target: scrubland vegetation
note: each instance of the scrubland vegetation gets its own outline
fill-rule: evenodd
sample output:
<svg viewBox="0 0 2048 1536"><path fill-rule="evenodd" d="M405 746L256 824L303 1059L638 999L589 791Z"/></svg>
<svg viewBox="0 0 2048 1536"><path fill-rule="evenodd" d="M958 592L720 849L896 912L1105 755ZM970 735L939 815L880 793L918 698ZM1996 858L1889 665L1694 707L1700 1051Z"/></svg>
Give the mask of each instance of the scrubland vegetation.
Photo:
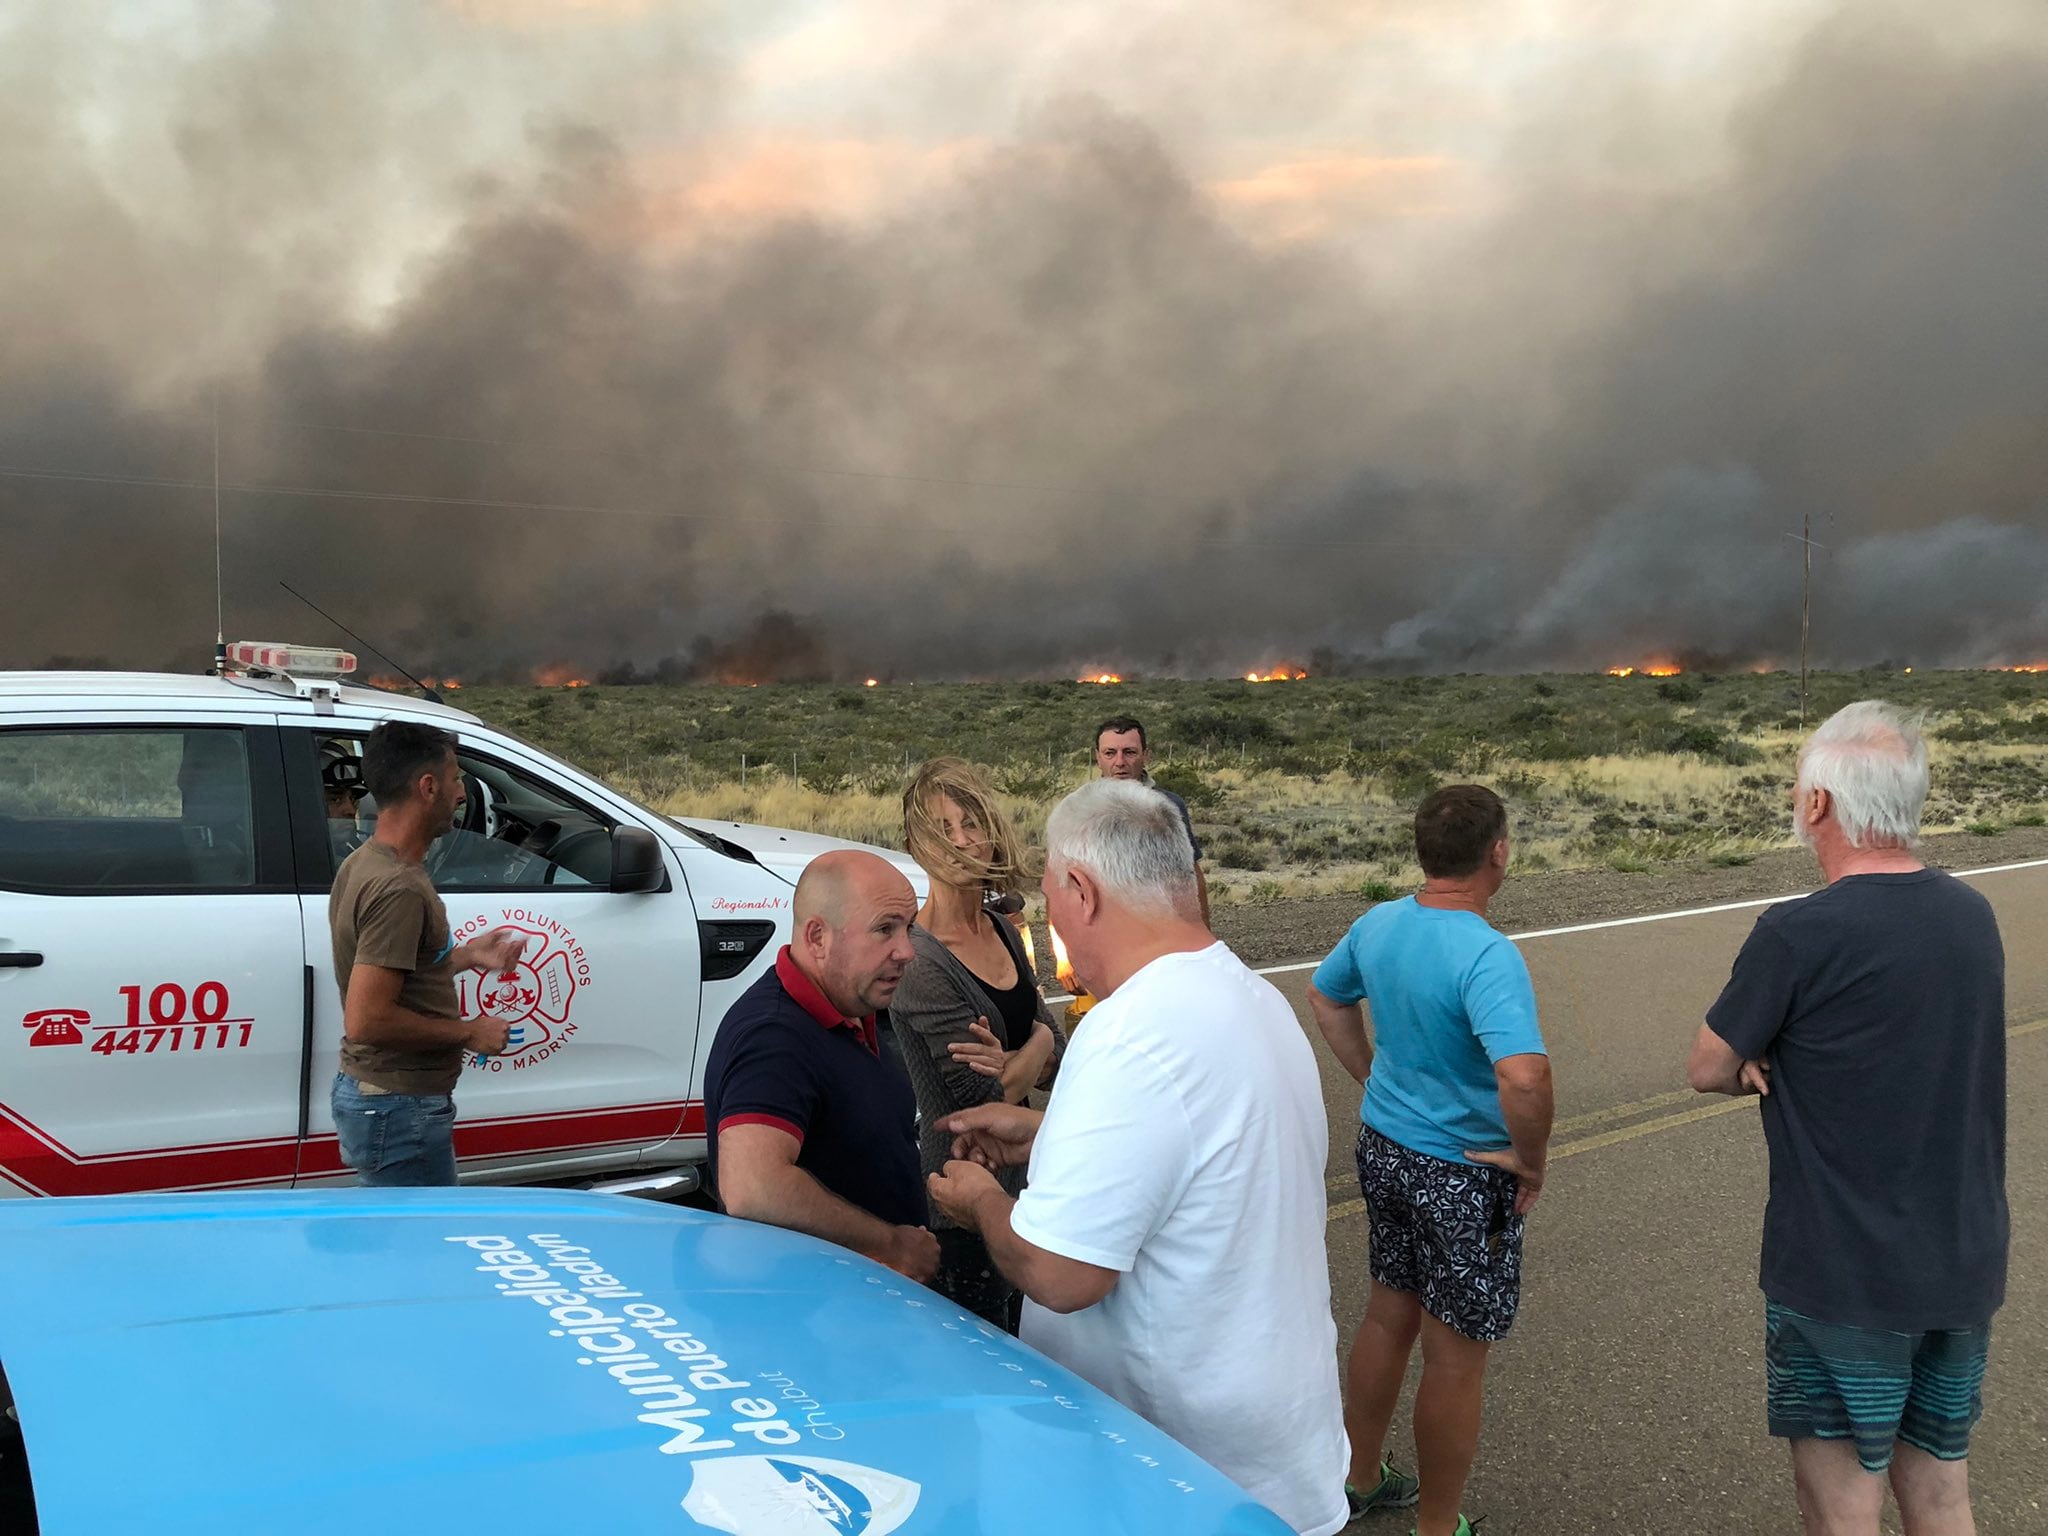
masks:
<svg viewBox="0 0 2048 1536"><path fill-rule="evenodd" d="M1324 679L1272 683L1136 681L1110 686L1041 682L941 685L466 689L451 700L572 760L667 812L792 826L875 843L900 845L899 791L909 765L948 752L986 765L1027 835L1036 838L1050 804L1091 773L1092 728L1105 714L1135 713L1149 726L1157 777L1189 799L1220 899L1252 902L1348 890L1373 899L1414 881L1406 821L1417 799L1438 784L1472 780L1492 786L1510 802L1521 869L1601 867L1632 873L1672 859L1738 863L1789 840L1787 793L1800 734L1796 675L1439 677ZM1925 712L1935 765L1927 825L1993 836L2005 827L2048 821L2048 676L2025 673L1816 674L1809 686L1810 721L1854 699L1879 696Z"/></svg>

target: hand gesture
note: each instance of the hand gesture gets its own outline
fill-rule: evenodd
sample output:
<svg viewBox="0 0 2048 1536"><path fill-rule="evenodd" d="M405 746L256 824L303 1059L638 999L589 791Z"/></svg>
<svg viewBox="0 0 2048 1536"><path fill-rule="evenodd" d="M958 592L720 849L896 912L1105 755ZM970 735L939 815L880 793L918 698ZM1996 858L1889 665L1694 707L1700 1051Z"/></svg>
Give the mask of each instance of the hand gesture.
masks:
<svg viewBox="0 0 2048 1536"><path fill-rule="evenodd" d="M893 1228L890 1250L883 1260L891 1269L920 1284L928 1283L936 1273L939 1260L939 1247L935 1235L927 1228L916 1226L898 1226Z"/></svg>
<svg viewBox="0 0 2048 1536"><path fill-rule="evenodd" d="M501 1053L509 1042L510 1026L506 1021L491 1016L481 1016L468 1021L470 1032L466 1043L473 1052L485 1056Z"/></svg>
<svg viewBox="0 0 2048 1536"><path fill-rule="evenodd" d="M498 928L478 937L469 943L469 957L477 968L493 972L509 970L518 964L529 941L529 936L508 928Z"/></svg>
<svg viewBox="0 0 2048 1536"><path fill-rule="evenodd" d="M1537 1202L1545 1180L1546 1166L1540 1162L1532 1168L1522 1162L1511 1148L1491 1151L1467 1151L1463 1154L1468 1161L1501 1169L1512 1174L1518 1183L1514 1214L1524 1216Z"/></svg>
<svg viewBox="0 0 2048 1536"><path fill-rule="evenodd" d="M1771 1090L1770 1083L1771 1065L1767 1059L1741 1062L1738 1072L1738 1089L1744 1093L1754 1093L1760 1096L1769 1096Z"/></svg>
<svg viewBox="0 0 2048 1536"><path fill-rule="evenodd" d="M1033 1140L1043 1117L1040 1112L1001 1102L984 1104L951 1115L939 1122L940 1129L954 1136L953 1158L972 1161L989 1170L1028 1162Z"/></svg>
<svg viewBox="0 0 2048 1536"><path fill-rule="evenodd" d="M954 1063L967 1066L985 1076L1000 1077L1009 1054L990 1029L986 1017L979 1017L969 1029L971 1040L951 1042L948 1049Z"/></svg>
<svg viewBox="0 0 2048 1536"><path fill-rule="evenodd" d="M927 1182L928 1192L935 1207L956 1224L971 1231L981 1231L979 1205L992 1192L1000 1196L1003 1192L988 1169L977 1161L952 1160L946 1164L943 1172L930 1175Z"/></svg>

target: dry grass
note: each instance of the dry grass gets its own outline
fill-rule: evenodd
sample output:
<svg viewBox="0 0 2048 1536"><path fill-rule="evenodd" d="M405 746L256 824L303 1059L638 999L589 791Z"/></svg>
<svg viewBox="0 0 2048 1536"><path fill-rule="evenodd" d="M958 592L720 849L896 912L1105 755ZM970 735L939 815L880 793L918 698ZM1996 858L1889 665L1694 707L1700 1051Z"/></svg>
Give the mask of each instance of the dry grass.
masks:
<svg viewBox="0 0 2048 1536"><path fill-rule="evenodd" d="M1520 867L1639 870L1676 859L1738 860L1790 842L1788 792L1800 739L1797 687L1783 676L1331 679L1281 686L1153 681L1107 690L1053 683L881 687L606 687L568 696L536 690L467 690L464 703L675 814L766 823L899 847L899 787L914 762L945 751L985 764L1028 843L1040 839L1047 808L1088 773L1092 723L1110 710L1135 712L1152 726L1155 772L1188 800L1207 853L1212 890L1225 902L1405 885L1417 879L1408 827L1413 805L1430 789L1450 781L1488 784L1509 803ZM1933 771L1927 828L1992 830L2048 816L2048 676L1868 673L1815 676L1809 720L1860 697L1888 697L1927 715Z"/></svg>
<svg viewBox="0 0 2048 1536"><path fill-rule="evenodd" d="M746 787L730 781L673 792L659 800L655 808L666 814L712 820L758 823L827 835L890 848L903 847L903 824L900 795L866 790L826 791L796 783L787 777L771 773L755 773ZM1053 802L998 794L998 799L1012 818L1020 837L1030 846L1042 843L1046 816Z"/></svg>

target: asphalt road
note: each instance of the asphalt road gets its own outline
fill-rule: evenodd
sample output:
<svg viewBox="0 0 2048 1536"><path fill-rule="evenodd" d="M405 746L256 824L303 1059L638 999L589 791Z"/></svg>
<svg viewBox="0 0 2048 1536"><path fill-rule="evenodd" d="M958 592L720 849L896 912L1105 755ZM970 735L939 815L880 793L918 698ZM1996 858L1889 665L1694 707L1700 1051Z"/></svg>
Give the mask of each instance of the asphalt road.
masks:
<svg viewBox="0 0 2048 1536"><path fill-rule="evenodd" d="M1758 913L1755 907L1524 939L1557 1081L1558 1118L1549 1183L1528 1227L1523 1301L1516 1330L1492 1355L1484 1439L1465 1503L1468 1514L1488 1516L1483 1536L1798 1531L1786 1450L1765 1433L1762 1301L1755 1282L1767 1163L1754 1103L1694 1095L1683 1081L1687 1047ZM2015 1236L2007 1305L1996 1320L1984 1418L1971 1457L1981 1532L2048 1533L2048 949L2048 867L1974 876L1998 912L2009 960L2009 1186ZM1368 1284L1366 1226L1351 1161L1359 1090L1322 1044L1306 1009L1307 969L1270 975L1296 1006L1321 1060L1331 1122L1329 1261L1343 1350L1362 1314ZM1374 1535L1408 1530L1412 1511L1372 1516L1354 1529ZM1398 1462L1414 1467L1405 1398L1391 1446Z"/></svg>

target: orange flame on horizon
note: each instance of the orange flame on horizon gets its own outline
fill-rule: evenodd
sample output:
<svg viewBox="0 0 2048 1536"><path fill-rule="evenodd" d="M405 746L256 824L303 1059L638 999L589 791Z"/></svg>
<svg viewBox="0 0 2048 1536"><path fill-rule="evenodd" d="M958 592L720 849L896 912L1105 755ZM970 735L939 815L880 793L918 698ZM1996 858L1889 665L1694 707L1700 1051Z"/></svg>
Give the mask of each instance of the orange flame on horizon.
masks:
<svg viewBox="0 0 2048 1536"><path fill-rule="evenodd" d="M368 686L386 691L403 692L411 691L416 685L410 680L387 674L376 674L365 680ZM427 675L418 679L418 686L437 691L457 691L464 686L459 678L450 677L445 679Z"/></svg>
<svg viewBox="0 0 2048 1536"><path fill-rule="evenodd" d="M1277 681L1297 681L1306 680L1309 675L1306 670L1291 664L1284 664L1263 674L1255 670L1245 674L1244 680L1249 683L1257 683Z"/></svg>
<svg viewBox="0 0 2048 1536"><path fill-rule="evenodd" d="M2036 674L2048 673L2048 662L2031 662L2018 664L1998 665L1987 669L2007 673Z"/></svg>
<svg viewBox="0 0 2048 1536"><path fill-rule="evenodd" d="M1617 666L1606 669L1606 676L1624 678L1640 674L1648 677L1665 678L1680 675L1684 669L1678 664L1668 660L1661 659L1644 663L1640 666Z"/></svg>
<svg viewBox="0 0 2048 1536"><path fill-rule="evenodd" d="M1105 685L1121 684L1124 680L1121 674L1106 672L1095 674L1077 678L1077 682L1086 684Z"/></svg>
<svg viewBox="0 0 2048 1536"><path fill-rule="evenodd" d="M579 675L574 667L568 664L557 663L537 668L533 675L533 682L535 687L552 687L577 688L590 686L589 679Z"/></svg>

